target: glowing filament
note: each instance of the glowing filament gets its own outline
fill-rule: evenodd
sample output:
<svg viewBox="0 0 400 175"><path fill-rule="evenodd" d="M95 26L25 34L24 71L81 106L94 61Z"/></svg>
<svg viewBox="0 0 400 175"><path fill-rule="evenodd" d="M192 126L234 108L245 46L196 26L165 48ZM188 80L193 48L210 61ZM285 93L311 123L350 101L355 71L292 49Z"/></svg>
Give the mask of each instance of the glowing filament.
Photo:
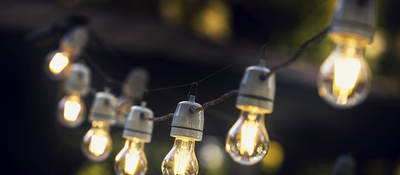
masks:
<svg viewBox="0 0 400 175"><path fill-rule="evenodd" d="M254 149L256 142L257 130L257 126L255 121L251 121L246 120L241 128L241 142L240 140L241 146L239 150L241 154L248 153L248 155L252 155L254 153Z"/></svg>
<svg viewBox="0 0 400 175"><path fill-rule="evenodd" d="M60 73L66 68L69 63L69 58L65 55L59 52L58 52L56 53L55 53L51 60L49 64L49 68L51 72L51 73L55 74L59 74Z"/></svg>
<svg viewBox="0 0 400 175"><path fill-rule="evenodd" d="M185 174L185 172L187 168L189 161L190 157L190 153L187 146L183 145L182 145L181 149L177 150L177 152L175 156L174 163L175 163L174 170L174 174L177 175L181 175Z"/></svg>
<svg viewBox="0 0 400 175"><path fill-rule="evenodd" d="M96 156L100 156L100 155L104 154L104 153L106 149L108 140L107 137L106 137L102 135L93 135L90 141L89 146L89 150L92 154Z"/></svg>
<svg viewBox="0 0 400 175"><path fill-rule="evenodd" d="M139 152L135 150L135 151L130 152L126 155L125 160L125 164L124 169L125 173L132 175L135 174L139 161L140 157L139 156Z"/></svg>
<svg viewBox="0 0 400 175"><path fill-rule="evenodd" d="M82 108L80 102L79 104L79 99L74 98L70 98L65 102L64 106L64 110L63 115L65 120L71 122L72 122L76 121L80 113ZM77 98L79 98L78 96Z"/></svg>
<svg viewBox="0 0 400 175"><path fill-rule="evenodd" d="M338 96L338 101L340 104L344 104L348 102L347 101L349 95L353 90L357 82L360 73L361 65L360 61L356 59L352 58L339 58L335 60L334 67L334 76L333 89L333 93Z"/></svg>

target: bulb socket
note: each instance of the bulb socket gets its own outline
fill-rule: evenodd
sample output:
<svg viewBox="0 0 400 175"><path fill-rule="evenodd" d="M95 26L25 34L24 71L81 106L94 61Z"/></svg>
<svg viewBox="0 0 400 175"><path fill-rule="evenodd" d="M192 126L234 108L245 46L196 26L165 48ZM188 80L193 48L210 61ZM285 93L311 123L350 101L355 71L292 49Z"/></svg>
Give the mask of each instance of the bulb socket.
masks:
<svg viewBox="0 0 400 175"><path fill-rule="evenodd" d="M143 97L145 90L146 90L149 79L149 75L147 71L146 70L141 68L136 68L138 69L134 69L128 74L122 87L122 92L123 96L130 100L134 102L136 100L141 100Z"/></svg>
<svg viewBox="0 0 400 175"><path fill-rule="evenodd" d="M376 20L376 0L339 0L338 4L335 11L332 23L330 34L333 39L337 36L352 36L357 39L363 41L367 43L371 43L373 39L374 31Z"/></svg>
<svg viewBox="0 0 400 175"><path fill-rule="evenodd" d="M275 92L275 74L269 75L270 70L263 65L265 64L261 64L256 66L251 66L247 68L243 77L240 84L238 98L237 96L236 107L241 110L255 113L272 113L273 109L274 100Z"/></svg>
<svg viewBox="0 0 400 175"><path fill-rule="evenodd" d="M116 123L116 114L115 109L117 102L115 96L110 93L106 92L98 92L96 94L94 102L91 108L91 111L89 116L89 120L92 121L102 121L112 125Z"/></svg>
<svg viewBox="0 0 400 175"><path fill-rule="evenodd" d="M192 109L196 108L201 107L201 105L195 102L195 100L194 96L190 96L190 97L189 101L183 101L179 103L178 104L174 114L173 119L171 126L171 130L170 135L173 137L184 137L188 138L193 139L196 141L202 141L204 122L204 113L202 110L198 112L192 112Z"/></svg>
<svg viewBox="0 0 400 175"><path fill-rule="evenodd" d="M70 72L66 80L65 85L65 89L68 94L79 94L80 96L84 96L89 92L90 76L90 72L89 68L85 65L80 63L75 63L71 65L71 67Z"/></svg>
<svg viewBox="0 0 400 175"><path fill-rule="evenodd" d="M60 48L71 56L71 58L76 58L80 57L85 47L89 40L89 34L87 28L82 26L79 26L74 28L63 36L60 41Z"/></svg>
<svg viewBox="0 0 400 175"><path fill-rule="evenodd" d="M153 128L153 121L147 119L152 119L153 117L153 111L148 108L146 108L146 103L144 102L143 101L141 106L132 106L129 114L125 123L125 125L123 133L123 137L126 138L132 137L137 138L142 140L146 143L149 143L151 140Z"/></svg>

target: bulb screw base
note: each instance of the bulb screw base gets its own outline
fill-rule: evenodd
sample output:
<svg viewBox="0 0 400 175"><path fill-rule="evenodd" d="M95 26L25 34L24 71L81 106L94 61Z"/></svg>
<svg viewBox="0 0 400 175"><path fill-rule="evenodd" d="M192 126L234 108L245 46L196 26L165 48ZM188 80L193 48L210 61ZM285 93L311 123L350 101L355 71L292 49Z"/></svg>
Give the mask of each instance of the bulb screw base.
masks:
<svg viewBox="0 0 400 175"><path fill-rule="evenodd" d="M174 114L173 119L171 126L171 130L170 135L173 137L184 137L196 140L197 141L202 141L204 122L204 112L202 111L196 112L194 113L190 110L201 107L201 105L195 102L195 98L192 94L189 99L189 101L183 101L179 103L178 104Z"/></svg>
<svg viewBox="0 0 400 175"><path fill-rule="evenodd" d="M97 92L96 95L89 117L90 122L91 121L103 121L107 123L112 125L116 123L116 114L115 109L117 102L115 96L110 93L106 92Z"/></svg>
<svg viewBox="0 0 400 175"><path fill-rule="evenodd" d="M240 84L238 98L237 96L236 107L241 110L256 113L272 113L273 109L274 100L275 92L275 74L269 74L270 70L261 64L256 66L251 66L247 68L243 77ZM265 78L266 74L268 76Z"/></svg>
<svg viewBox="0 0 400 175"><path fill-rule="evenodd" d="M71 70L69 75L66 81L65 88L65 89L68 94L76 93L74 94L79 94L80 96L84 96L89 92L90 76L90 72L89 68L85 65L80 63L75 63L71 65Z"/></svg>
<svg viewBox="0 0 400 175"><path fill-rule="evenodd" d="M369 43L372 42L373 38L376 19L376 0L340 0L336 8L333 19L330 34L334 36L335 35L352 35L363 40L365 40Z"/></svg>
<svg viewBox="0 0 400 175"><path fill-rule="evenodd" d="M125 125L123 133L123 137L125 138L130 137L134 137L142 140L148 144L151 140L153 128L153 121L151 120L145 120L148 119L152 119L153 117L153 112L148 108L146 108L146 103L144 102L143 101L141 106L135 106L131 107L130 113L128 115Z"/></svg>

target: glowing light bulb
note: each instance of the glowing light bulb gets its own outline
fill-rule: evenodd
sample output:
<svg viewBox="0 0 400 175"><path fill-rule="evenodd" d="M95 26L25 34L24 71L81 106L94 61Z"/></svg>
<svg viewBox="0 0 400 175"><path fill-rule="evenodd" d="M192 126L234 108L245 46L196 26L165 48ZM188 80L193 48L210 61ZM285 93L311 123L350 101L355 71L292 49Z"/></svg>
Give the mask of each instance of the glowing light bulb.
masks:
<svg viewBox="0 0 400 175"><path fill-rule="evenodd" d="M147 161L146 157L144 153L144 143L142 140L135 138L127 138L125 145L121 151L118 154L115 159L115 170L118 175L143 175L146 173L147 169Z"/></svg>
<svg viewBox="0 0 400 175"><path fill-rule="evenodd" d="M111 138L109 134L109 124L105 122L101 121L93 121L92 124L92 128L85 134L81 147L83 152L85 156L94 161L100 161L104 160L108 157L111 152L112 146L112 142Z"/></svg>
<svg viewBox="0 0 400 175"><path fill-rule="evenodd" d="M319 95L329 103L337 107L344 108L353 106L358 104L365 99L368 93L370 85L370 72L367 64L364 58L364 47L356 42L340 42L332 53L321 66L318 79Z"/></svg>
<svg viewBox="0 0 400 175"><path fill-rule="evenodd" d="M61 51L57 50L57 51L52 52L47 55L47 60L45 64L45 70L49 77L56 79L64 78L69 72L71 63L72 62L70 57L69 54L63 51Z"/></svg>
<svg viewBox="0 0 400 175"><path fill-rule="evenodd" d="M245 165L251 165L256 163L260 161L264 158L267 153L269 149L270 141L265 127L263 114L256 114L248 112L242 111L240 116L238 120L229 131L226 141L226 150L229 154L235 161Z"/></svg>
<svg viewBox="0 0 400 175"><path fill-rule="evenodd" d="M53 56L51 60L50 59L49 68L50 72L54 74L58 74L62 72L69 64L69 59L67 55L61 52L56 52Z"/></svg>
<svg viewBox="0 0 400 175"><path fill-rule="evenodd" d="M168 154L167 154L162 163L162 171L163 175L197 175L199 167L198 166L198 162L196 156L194 152L195 142L194 140L183 137L176 137L174 144L174 145Z"/></svg>
<svg viewBox="0 0 400 175"><path fill-rule="evenodd" d="M60 101L58 106L59 106L58 116L59 120L64 126L69 127L76 127L82 123L84 119L84 116L85 106L81 99L79 95L73 94L70 95L65 97Z"/></svg>

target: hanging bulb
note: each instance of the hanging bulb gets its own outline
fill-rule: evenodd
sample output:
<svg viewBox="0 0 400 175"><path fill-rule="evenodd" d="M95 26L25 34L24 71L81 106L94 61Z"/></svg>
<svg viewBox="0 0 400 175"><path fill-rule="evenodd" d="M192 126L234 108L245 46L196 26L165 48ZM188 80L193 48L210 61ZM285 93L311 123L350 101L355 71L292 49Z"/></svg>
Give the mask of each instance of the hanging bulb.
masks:
<svg viewBox="0 0 400 175"><path fill-rule="evenodd" d="M144 143L149 143L151 140L151 136L153 128L153 121L149 120L153 118L153 112L149 109L145 107L147 103L142 102L141 106L132 106L126 121L123 133L123 136L126 140L125 145L115 158L115 164L114 164L116 175L144 175L147 170L147 160L144 151Z"/></svg>
<svg viewBox="0 0 400 175"><path fill-rule="evenodd" d="M92 121L92 126L90 130L85 134L81 147L82 151L87 158L94 161L103 161L108 157L112 150L112 140L109 133L110 125L115 124L116 120L115 119L115 111L114 111L116 104L116 99L113 95L108 92L97 92L96 96L90 112L89 120Z"/></svg>
<svg viewBox="0 0 400 175"><path fill-rule="evenodd" d="M56 52L53 56L49 64L49 69L51 72L52 73L57 75L58 74L62 72L67 67L70 62L68 56L61 52Z"/></svg>
<svg viewBox="0 0 400 175"><path fill-rule="evenodd" d="M358 104L365 99L368 93L370 85L370 71L364 57L364 47L346 43L346 44L339 43L333 52L321 66L318 79L319 95L330 104L340 108L350 107Z"/></svg>
<svg viewBox="0 0 400 175"><path fill-rule="evenodd" d="M176 137L173 147L164 159L162 163L162 171L163 175L197 175L199 170L198 163L196 156L194 152L195 145L195 141L192 139L190 139L182 137Z"/></svg>
<svg viewBox="0 0 400 175"><path fill-rule="evenodd" d="M112 141L109 132L109 124L105 122L99 121L94 121L93 120L91 129L84 136L81 148L85 156L94 161L100 161L104 160L108 157L112 150Z"/></svg>
<svg viewBox="0 0 400 175"><path fill-rule="evenodd" d="M88 68L84 65L79 63L75 63L71 65L69 76L66 78L65 89L67 95L62 99L60 101L58 105L58 113L57 111L58 118L61 124L67 127L73 128L78 126L84 121L85 115L84 115L86 110L85 105L81 97L86 95L89 89L90 76L90 72Z"/></svg>
<svg viewBox="0 0 400 175"><path fill-rule="evenodd" d="M65 126L70 127L76 127L82 123L84 121L85 105L82 101L79 95L75 94L71 94L71 95L65 97L59 102L58 107L59 108L58 113L58 118L61 123Z"/></svg>
<svg viewBox="0 0 400 175"><path fill-rule="evenodd" d="M339 0L333 18L329 34L330 39L336 44L336 48L325 61L321 65L317 82L319 95L327 102L335 107L342 108L346 108L351 107L360 103L366 98L370 87L370 71L367 63L365 59L365 47L372 42L376 17L376 0L367 0L363 1L357 0Z"/></svg>
<svg viewBox="0 0 400 175"><path fill-rule="evenodd" d="M60 50L55 51L51 53L47 56L46 68L46 72L48 72L49 76L56 79L60 79L65 77L68 73L70 64L77 58L80 57L88 41L89 34L86 28L82 26L77 26L79 27L75 27L66 33L61 39L59 44L60 46Z"/></svg>
<svg viewBox="0 0 400 175"><path fill-rule="evenodd" d="M260 60L259 65L248 67L241 81L236 106L241 112L239 118L229 131L227 135L225 148L227 152L232 158L234 161L244 165L252 165L261 161L266 155L268 153L270 142L265 126L264 115L272 113L273 109L273 104L275 92L275 74L270 74L270 70L266 68L264 60Z"/></svg>
<svg viewBox="0 0 400 175"><path fill-rule="evenodd" d="M143 175L146 173L147 169L147 161L146 157L144 153L144 142L138 139L134 138L131 138L126 140L125 145L122 150L118 153L115 159L115 168L116 174L121 175Z"/></svg>
<svg viewBox="0 0 400 175"><path fill-rule="evenodd" d="M256 114L242 111L238 121L237 121L229 131L226 141L226 150L236 162L247 165L251 165L258 162L264 158L268 151L270 142L265 126L264 121L264 114Z"/></svg>
<svg viewBox="0 0 400 175"><path fill-rule="evenodd" d="M198 163L196 156L194 152L195 146L195 141L201 141L204 122L204 115L203 110L195 113L190 110L202 106L195 102L195 96L190 96L189 101L183 101L179 103L174 114L173 120L171 126L171 131L170 136L175 137L175 141L173 147L163 160L161 168L163 175L197 175L199 170Z"/></svg>
<svg viewBox="0 0 400 175"><path fill-rule="evenodd" d="M69 56L66 52L60 51L54 51L47 56L48 58L46 64L46 71L50 77L57 79L59 79L65 77L68 72L68 69L71 63L70 57Z"/></svg>
<svg viewBox="0 0 400 175"><path fill-rule="evenodd" d="M141 101L140 100L144 98L145 91L149 80L149 74L146 69L140 68L135 68L129 72L122 86L121 92L122 92L121 96L118 99L118 110L121 111L117 116L117 124L123 126L125 122L127 116L123 114L129 113L129 111L132 105L136 104Z"/></svg>

